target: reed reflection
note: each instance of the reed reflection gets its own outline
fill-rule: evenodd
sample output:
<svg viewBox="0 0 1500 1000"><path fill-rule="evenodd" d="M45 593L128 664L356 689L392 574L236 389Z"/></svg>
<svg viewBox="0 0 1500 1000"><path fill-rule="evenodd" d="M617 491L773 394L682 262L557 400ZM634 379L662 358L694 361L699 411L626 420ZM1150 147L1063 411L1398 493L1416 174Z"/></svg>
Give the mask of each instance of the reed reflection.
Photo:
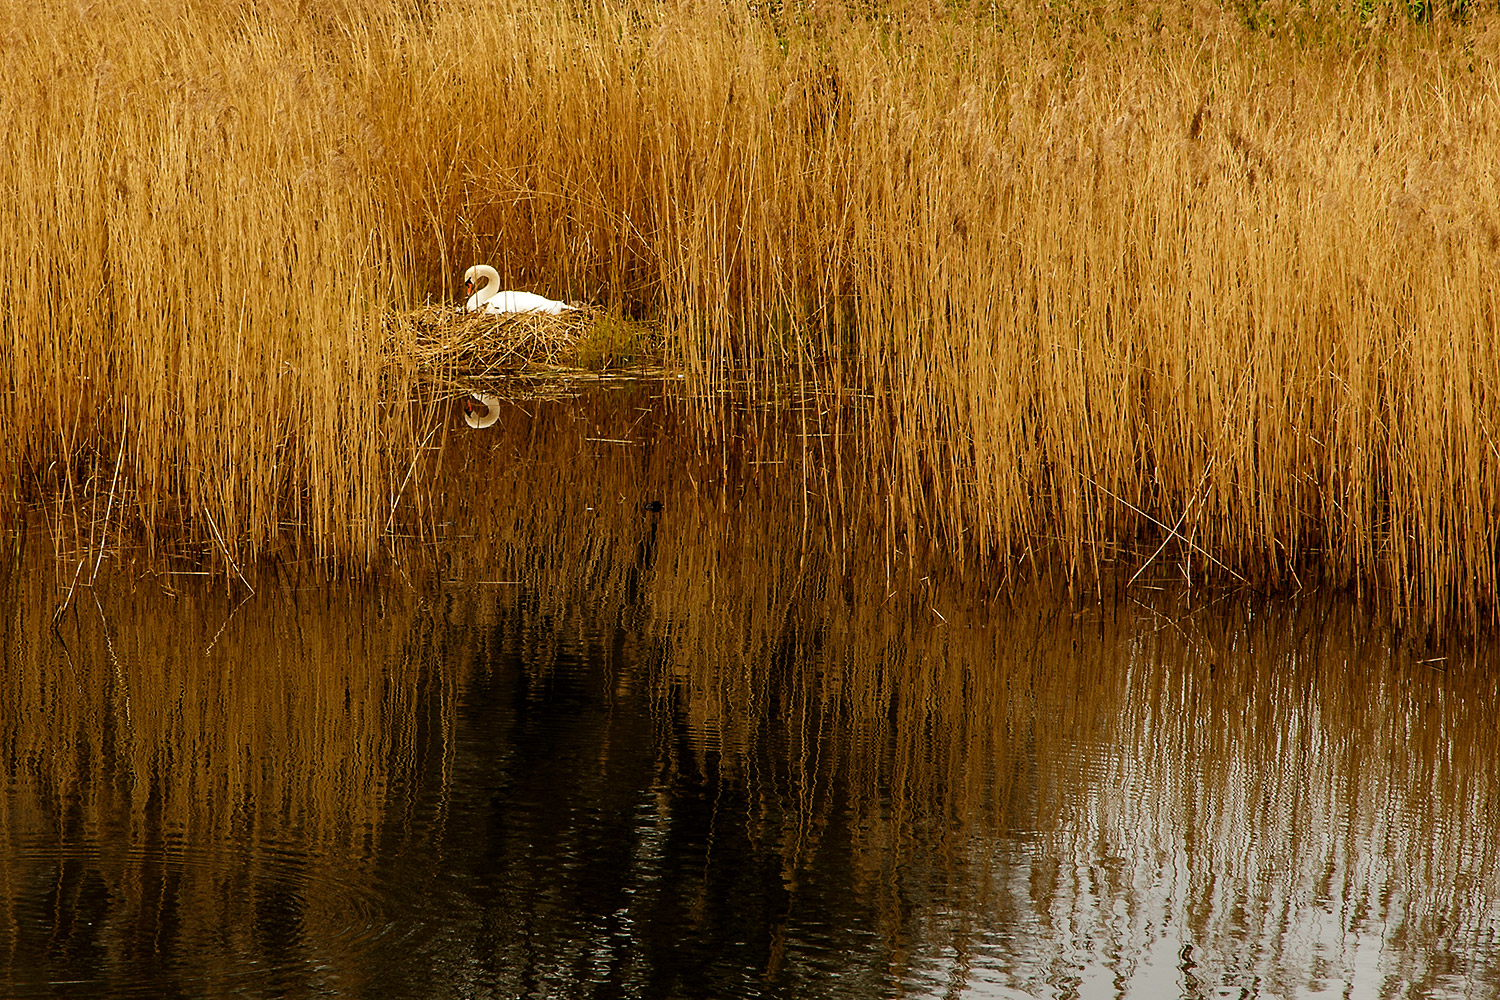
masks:
<svg viewBox="0 0 1500 1000"><path fill-rule="evenodd" d="M193 575L136 576L119 569L52 623L60 594L45 567L51 548L34 533L0 583L8 613L0 637L5 683L0 690L0 739L8 772L0 803L0 991L8 995L157 995L303 994L360 988L368 972L351 960L391 932L382 917L390 905L365 869L388 825L394 790L409 783L422 758L420 705L447 681L411 653L411 633L431 632L430 618L413 594L330 583L287 566L262 566L255 595L226 594L224 583Z"/></svg>
<svg viewBox="0 0 1500 1000"><path fill-rule="evenodd" d="M1161 581L1084 603L1050 591L1046 576L1012 592L975 571L892 555L919 540L886 535L878 509L856 509L828 472L827 445L745 415L718 440L704 440L684 414L662 402L630 412L630 445L584 404L561 422L515 421L510 442L490 453L563 455L560 463L513 478L488 527L483 510L452 515L475 529L465 555L524 579L558 579L561 589L618 595L626 631L659 644L649 694L679 732L655 752L668 773L687 773L736 802L745 839L776 856L784 899L765 928L767 977L805 975L834 928L869 941L877 957L863 972L919 992L962 990L989 980L1026 991L1247 989L1272 995L1312 994L1323 980L1461 994L1498 976L1487 945L1498 929L1492 727L1498 699L1482 647L1415 653L1345 595L1318 593L1270 604L1249 593L1190 593ZM574 539L560 562L541 566L535 538ZM708 875L678 887L702 910L712 905ZM833 917L826 910L830 871L853 905ZM641 496L663 497L661 517L641 514ZM790 454L806 461L757 466L756 457ZM467 470L485 459L462 449L450 457Z"/></svg>
<svg viewBox="0 0 1500 1000"><path fill-rule="evenodd" d="M1084 601L1052 588L1044 570L1014 589L977 570L917 556L919 523L900 536L836 460L837 426L744 410L705 434L695 410L645 385L553 401L502 400L494 426L470 432L456 409L427 509L439 539L404 553L380 585L329 581L271 562L250 573L256 595L115 568L50 631L58 586L18 564L7 577L0 743L6 748L0 936L8 994L39 994L68 967L120 994L174 981L182 992L290 995L377 990L384 996L677 995L685 996L1056 995L1311 995L1331 983L1378 994L1479 995L1500 988L1491 946L1498 928L1495 691L1481 647L1415 655L1336 594L1271 605L1245 593L1186 593L1162 583Z"/></svg>

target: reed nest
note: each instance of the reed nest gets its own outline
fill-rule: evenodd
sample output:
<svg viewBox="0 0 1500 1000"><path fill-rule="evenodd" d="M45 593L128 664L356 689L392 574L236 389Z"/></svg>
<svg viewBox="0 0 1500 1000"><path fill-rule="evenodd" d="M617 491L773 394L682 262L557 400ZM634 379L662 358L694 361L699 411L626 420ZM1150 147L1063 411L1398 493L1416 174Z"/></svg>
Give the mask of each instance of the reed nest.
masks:
<svg viewBox="0 0 1500 1000"><path fill-rule="evenodd" d="M421 374L440 383L458 377L469 379L489 379L542 369L580 368L579 344L594 326L599 310L585 306L561 315L463 313L448 305L432 303L407 312L392 313L386 318L390 343L410 343L414 363ZM391 330L392 326L404 326L406 330Z"/></svg>
<svg viewBox="0 0 1500 1000"><path fill-rule="evenodd" d="M570 397L601 381L667 377L671 374L661 363L658 332L648 325L622 319L593 306L578 303L574 311L559 315L535 313L501 314L465 313L439 303L430 303L410 310L390 312L384 318L388 368L404 367L439 401L478 392L504 399L540 399Z"/></svg>

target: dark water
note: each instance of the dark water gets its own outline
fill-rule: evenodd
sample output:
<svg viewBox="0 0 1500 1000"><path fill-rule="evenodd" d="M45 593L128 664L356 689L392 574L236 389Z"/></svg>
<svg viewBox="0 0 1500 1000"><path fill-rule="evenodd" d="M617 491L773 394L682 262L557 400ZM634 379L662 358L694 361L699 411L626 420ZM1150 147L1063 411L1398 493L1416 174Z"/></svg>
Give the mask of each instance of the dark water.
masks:
<svg viewBox="0 0 1500 1000"><path fill-rule="evenodd" d="M0 691L0 996L301 997L1487 997L1500 995L1496 673L1485 647L1416 653L1339 595L1304 594L1291 601L1143 586L1101 600L893 559L878 519L843 510L832 533L816 476L745 458L769 431L751 419L719 441L644 389L515 407L499 428L451 436L429 508L441 538L394 554L377 582L334 582L283 552L240 583L114 564L52 624L70 573L37 531L20 543L4 575Z"/></svg>

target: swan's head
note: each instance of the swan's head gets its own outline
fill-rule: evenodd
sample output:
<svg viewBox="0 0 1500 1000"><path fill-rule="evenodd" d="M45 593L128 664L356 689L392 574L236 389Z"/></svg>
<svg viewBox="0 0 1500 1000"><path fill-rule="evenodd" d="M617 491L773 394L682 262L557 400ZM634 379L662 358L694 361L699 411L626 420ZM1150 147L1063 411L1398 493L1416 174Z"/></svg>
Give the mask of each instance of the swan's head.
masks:
<svg viewBox="0 0 1500 1000"><path fill-rule="evenodd" d="M499 275L493 268L487 265L473 265L466 270L463 279L464 294L468 297L464 309L469 312L477 311L490 296L491 298L498 287ZM485 291L481 292L477 290L483 281Z"/></svg>
<svg viewBox="0 0 1500 1000"><path fill-rule="evenodd" d="M493 395L471 393L470 398L464 400L462 407L466 424L472 429L482 429L492 426L499 418L499 399Z"/></svg>
<svg viewBox="0 0 1500 1000"><path fill-rule="evenodd" d="M498 280L498 274L490 267L486 265L473 265L466 270L463 279L463 285L466 294L471 293L476 289L481 279L487 279L488 283L492 284Z"/></svg>

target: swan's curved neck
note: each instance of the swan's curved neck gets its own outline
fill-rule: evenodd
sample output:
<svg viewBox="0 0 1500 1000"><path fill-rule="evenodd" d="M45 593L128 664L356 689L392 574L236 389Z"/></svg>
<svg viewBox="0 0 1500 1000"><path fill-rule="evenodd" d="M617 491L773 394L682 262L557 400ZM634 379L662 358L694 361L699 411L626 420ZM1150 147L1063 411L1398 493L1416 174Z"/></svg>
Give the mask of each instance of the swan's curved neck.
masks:
<svg viewBox="0 0 1500 1000"><path fill-rule="evenodd" d="M477 288L470 300L469 311L476 311L481 309L499 292L499 274L494 268L487 265L479 265L474 270L474 280L477 284L480 280L484 281L483 286Z"/></svg>

